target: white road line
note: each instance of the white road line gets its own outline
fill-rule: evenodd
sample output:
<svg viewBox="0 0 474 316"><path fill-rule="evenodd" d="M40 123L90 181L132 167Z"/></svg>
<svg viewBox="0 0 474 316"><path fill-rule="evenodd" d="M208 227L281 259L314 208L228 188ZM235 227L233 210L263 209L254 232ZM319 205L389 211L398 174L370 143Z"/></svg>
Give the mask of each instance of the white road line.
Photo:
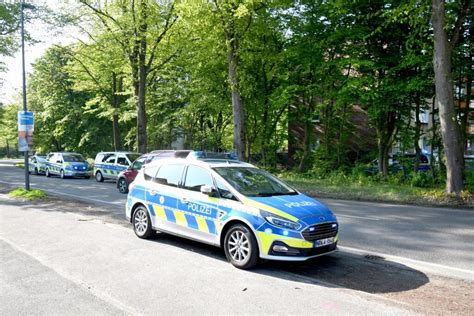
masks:
<svg viewBox="0 0 474 316"><path fill-rule="evenodd" d="M368 220L377 221L382 220L382 218L378 218L367 216L356 216L352 215L338 214L336 213L337 218L342 217L355 218L359 219Z"/></svg>
<svg viewBox="0 0 474 316"><path fill-rule="evenodd" d="M403 257L372 251L349 247L343 246L338 246L339 250L346 252L360 255L363 254L375 255L381 257L385 259L418 268L422 271L427 272L432 272L439 275L443 275L452 277L456 277L465 279L474 280L474 270L471 270L460 268L434 263Z"/></svg>

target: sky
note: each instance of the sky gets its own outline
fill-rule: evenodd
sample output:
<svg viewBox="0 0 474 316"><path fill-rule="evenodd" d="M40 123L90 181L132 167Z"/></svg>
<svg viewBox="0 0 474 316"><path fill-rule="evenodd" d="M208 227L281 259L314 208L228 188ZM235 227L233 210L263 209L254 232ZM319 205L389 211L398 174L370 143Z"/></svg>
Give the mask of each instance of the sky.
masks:
<svg viewBox="0 0 474 316"><path fill-rule="evenodd" d="M79 36L77 30L69 29L65 32L59 35L52 35L53 33L49 28L38 20L30 24L25 24L25 27L35 40L41 41L33 45L25 44L25 68L28 76L32 69L32 64L37 58L41 57L50 46L57 44L68 44L75 41L75 37ZM0 90L0 99L2 103L7 104L11 103L17 99L21 99L22 83L22 66L21 49L19 49L14 57L1 57L6 64L8 70L5 74L0 72L0 78L4 79L4 83ZM55 1L51 0L45 1L39 1L37 0L33 3L46 3L46 5L54 10L60 10L62 6L61 1Z"/></svg>

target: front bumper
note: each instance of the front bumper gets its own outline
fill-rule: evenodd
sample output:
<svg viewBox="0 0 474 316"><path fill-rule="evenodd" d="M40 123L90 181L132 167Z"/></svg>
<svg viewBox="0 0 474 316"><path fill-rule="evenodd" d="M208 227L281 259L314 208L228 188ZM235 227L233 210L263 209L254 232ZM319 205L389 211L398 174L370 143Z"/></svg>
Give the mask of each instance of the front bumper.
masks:
<svg viewBox="0 0 474 316"><path fill-rule="evenodd" d="M337 242L333 243L333 244L321 247L315 248L300 248L288 247L288 249L292 251L291 255L287 253L286 254L273 252L270 254L259 256L263 259L279 261L305 261L309 259L326 255L333 253L337 251Z"/></svg>
<svg viewBox="0 0 474 316"><path fill-rule="evenodd" d="M260 257L264 259L273 260L296 261L304 261L311 258L328 254L337 250L338 233L335 234L333 243L331 244L319 247L315 247L315 241L311 241L301 238L289 237L277 234L270 234L263 232L257 232L257 236L260 250ZM274 251L274 245L284 246L287 250L285 251Z"/></svg>
<svg viewBox="0 0 474 316"><path fill-rule="evenodd" d="M87 170L65 170L65 174L66 176L79 177L90 176L90 172Z"/></svg>

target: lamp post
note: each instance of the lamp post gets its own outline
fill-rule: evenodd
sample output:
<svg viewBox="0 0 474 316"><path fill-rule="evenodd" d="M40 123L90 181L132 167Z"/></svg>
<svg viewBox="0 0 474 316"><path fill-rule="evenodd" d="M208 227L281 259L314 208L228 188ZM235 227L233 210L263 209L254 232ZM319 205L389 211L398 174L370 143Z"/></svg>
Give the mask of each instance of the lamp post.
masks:
<svg viewBox="0 0 474 316"><path fill-rule="evenodd" d="M24 0L21 0L21 36L22 58L22 75L23 107L23 111L26 112L27 110L26 87L25 63L25 59L24 28L24 14L23 10L25 5ZM28 149L24 153L24 158L25 180L25 189L29 191L30 189L29 169L28 160Z"/></svg>

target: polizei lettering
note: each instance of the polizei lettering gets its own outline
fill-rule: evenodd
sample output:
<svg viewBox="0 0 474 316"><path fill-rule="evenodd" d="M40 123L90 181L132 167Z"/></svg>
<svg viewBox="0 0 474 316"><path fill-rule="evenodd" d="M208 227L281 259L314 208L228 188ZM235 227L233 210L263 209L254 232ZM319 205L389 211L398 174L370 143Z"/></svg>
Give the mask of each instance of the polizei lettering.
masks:
<svg viewBox="0 0 474 316"><path fill-rule="evenodd" d="M207 215L212 215L212 208L209 206L200 204L190 203L189 203L187 208L189 212L190 211Z"/></svg>

